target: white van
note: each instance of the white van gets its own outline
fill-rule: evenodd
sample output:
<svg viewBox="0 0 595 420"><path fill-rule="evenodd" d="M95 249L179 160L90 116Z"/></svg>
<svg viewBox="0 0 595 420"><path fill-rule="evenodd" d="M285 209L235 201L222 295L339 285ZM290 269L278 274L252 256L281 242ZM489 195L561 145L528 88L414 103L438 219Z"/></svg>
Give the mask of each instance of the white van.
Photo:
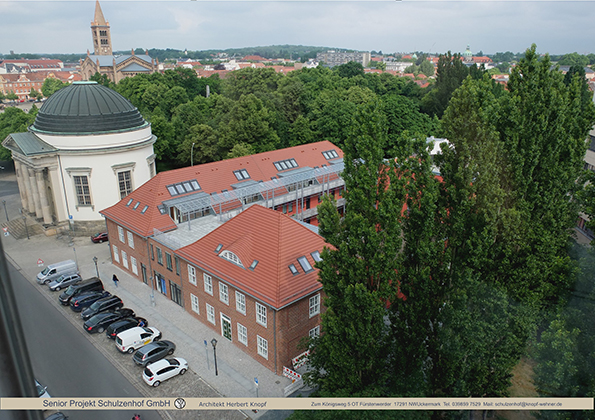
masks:
<svg viewBox="0 0 595 420"><path fill-rule="evenodd" d="M76 264L73 260L68 260L49 265L42 271L37 275L37 282L40 284L46 284L59 278L60 276L74 274L78 273L78 268Z"/></svg>
<svg viewBox="0 0 595 420"><path fill-rule="evenodd" d="M158 341L161 337L161 333L155 327L135 327L121 332L116 336L115 345L122 353L132 353L137 349L145 345L154 341Z"/></svg>

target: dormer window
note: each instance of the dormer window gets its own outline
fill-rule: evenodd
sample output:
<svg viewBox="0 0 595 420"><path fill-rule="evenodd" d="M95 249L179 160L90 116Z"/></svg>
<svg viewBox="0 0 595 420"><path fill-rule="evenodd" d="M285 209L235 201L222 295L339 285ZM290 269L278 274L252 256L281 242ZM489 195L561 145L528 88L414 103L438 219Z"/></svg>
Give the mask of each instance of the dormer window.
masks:
<svg viewBox="0 0 595 420"><path fill-rule="evenodd" d="M237 255L230 251L226 250L227 251L223 251L220 255L221 257L240 266L240 267L244 267L241 261Z"/></svg>

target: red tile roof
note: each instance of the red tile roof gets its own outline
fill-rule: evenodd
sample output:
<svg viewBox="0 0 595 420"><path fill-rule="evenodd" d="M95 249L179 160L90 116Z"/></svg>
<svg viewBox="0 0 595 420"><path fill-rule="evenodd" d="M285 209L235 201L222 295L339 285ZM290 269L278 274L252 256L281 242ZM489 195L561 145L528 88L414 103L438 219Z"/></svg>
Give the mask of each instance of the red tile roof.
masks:
<svg viewBox="0 0 595 420"><path fill-rule="evenodd" d="M322 252L325 243L324 239L305 226L293 219L279 212L255 204L193 244L179 249L176 253L191 263L230 283L234 287L278 309L290 304L322 288L318 280L318 271L314 266L315 262L310 254L315 251ZM244 268L220 256L224 251L230 251L238 256ZM306 274L296 258L306 257L313 269ZM289 268L291 263L299 272L293 275ZM259 262L253 270L249 269L254 260ZM220 243L222 247L220 253L214 252Z"/></svg>
<svg viewBox="0 0 595 420"><path fill-rule="evenodd" d="M208 194L215 192L219 193L223 190L233 190L232 184L240 183L232 171L243 169L247 170L251 180L260 181L269 181L279 173L273 162L294 158L299 168L321 166L329 163L321 152L335 149L339 157L343 157L343 151L329 141L324 141L267 152L163 172L158 174L116 204L99 212L106 217L144 237L151 236L154 228L163 231L173 230L177 227L168 214L162 215L157 207L162 202L173 198L167 190L167 186L186 181L197 180L201 188L199 191ZM192 192L174 196L183 198L196 192ZM145 213L140 214L145 205L149 206ZM129 206L125 206L131 198L133 202ZM140 200L140 204L135 210L134 205ZM224 211L231 210L227 207ZM280 192L276 191L275 196Z"/></svg>
<svg viewBox="0 0 595 420"><path fill-rule="evenodd" d="M270 61L263 57L256 55L248 55L243 58L244 61Z"/></svg>

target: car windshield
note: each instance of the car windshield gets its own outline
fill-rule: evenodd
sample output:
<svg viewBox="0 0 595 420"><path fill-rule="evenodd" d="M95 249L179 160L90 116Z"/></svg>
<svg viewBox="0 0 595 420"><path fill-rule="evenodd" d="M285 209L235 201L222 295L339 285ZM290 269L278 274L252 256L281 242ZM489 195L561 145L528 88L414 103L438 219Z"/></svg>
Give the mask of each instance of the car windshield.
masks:
<svg viewBox="0 0 595 420"><path fill-rule="evenodd" d="M49 271L49 267L47 267L43 270L42 270L41 274L43 275L47 275Z"/></svg>
<svg viewBox="0 0 595 420"><path fill-rule="evenodd" d="M62 276L61 276L57 279L55 281L56 283L60 283L64 281L65 277L63 274Z"/></svg>
<svg viewBox="0 0 595 420"><path fill-rule="evenodd" d="M147 368L149 367L145 368L144 372L146 376L151 377L153 376L153 374L149 368Z"/></svg>
<svg viewBox="0 0 595 420"><path fill-rule="evenodd" d="M72 296L75 290L76 289L72 286L71 286L66 290L65 295L68 296Z"/></svg>
<svg viewBox="0 0 595 420"><path fill-rule="evenodd" d="M95 310L99 309L100 305L101 307L101 302L97 301L91 305L90 308L90 309Z"/></svg>
<svg viewBox="0 0 595 420"><path fill-rule="evenodd" d="M176 366L180 365L179 361L176 359L167 359L167 361L171 364L169 365Z"/></svg>

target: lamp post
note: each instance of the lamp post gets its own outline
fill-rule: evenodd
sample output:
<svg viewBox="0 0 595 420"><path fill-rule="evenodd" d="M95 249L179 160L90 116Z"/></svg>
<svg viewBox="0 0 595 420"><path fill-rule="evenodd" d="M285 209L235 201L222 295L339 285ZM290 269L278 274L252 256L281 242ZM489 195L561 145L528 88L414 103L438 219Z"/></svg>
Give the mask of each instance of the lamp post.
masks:
<svg viewBox="0 0 595 420"><path fill-rule="evenodd" d="M191 149L191 166L193 166L193 148L195 144L193 141Z"/></svg>
<svg viewBox="0 0 595 420"><path fill-rule="evenodd" d="M216 354L216 349L217 341L214 337L211 341L212 347L213 345L214 356L214 360L215 372L216 376L218 376L218 372Z"/></svg>
<svg viewBox="0 0 595 420"><path fill-rule="evenodd" d="M98 259L95 255L93 258L93 261L95 265L96 270L97 278L100 278L99 274L98 269L97 263Z"/></svg>
<svg viewBox="0 0 595 420"><path fill-rule="evenodd" d="M7 223L9 220L9 219L6 207L6 201L4 200L2 202L4 207L6 218Z"/></svg>

